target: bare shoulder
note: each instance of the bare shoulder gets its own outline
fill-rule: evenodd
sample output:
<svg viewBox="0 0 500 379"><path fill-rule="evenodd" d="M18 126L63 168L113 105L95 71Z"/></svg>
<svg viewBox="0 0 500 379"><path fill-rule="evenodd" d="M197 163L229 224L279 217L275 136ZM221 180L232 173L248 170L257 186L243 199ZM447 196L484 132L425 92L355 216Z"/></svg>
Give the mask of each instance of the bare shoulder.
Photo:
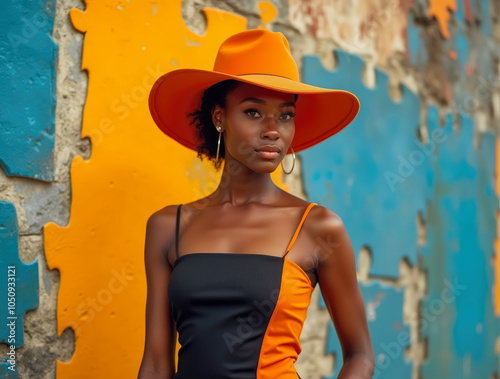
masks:
<svg viewBox="0 0 500 379"><path fill-rule="evenodd" d="M169 205L156 211L150 215L147 221L146 234L147 243L159 248L163 251L170 248L170 246L175 236L175 229L176 217L178 205Z"/></svg>
<svg viewBox="0 0 500 379"><path fill-rule="evenodd" d="M310 210L308 217L308 231L315 231L316 234L321 234L325 232L331 232L343 227L343 220L336 213L325 207L318 204L315 204Z"/></svg>
<svg viewBox="0 0 500 379"><path fill-rule="evenodd" d="M333 260L328 258L336 259L338 255L342 253L343 248L350 245L349 237L346 230L344 223L340 216L326 207L319 205L315 205L310 210L307 221L304 226L307 234L312 245L311 250L315 260L320 267L324 262Z"/></svg>
<svg viewBox="0 0 500 379"><path fill-rule="evenodd" d="M311 207L304 223L305 232L314 240L337 231L341 230L344 226L342 219L337 214L326 207L325 207L316 203ZM312 204L313 203L285 192L284 197L287 203L295 207L303 209Z"/></svg>
<svg viewBox="0 0 500 379"><path fill-rule="evenodd" d="M178 205L169 205L162 208L156 211L149 216L148 221L148 225L151 225L151 227L158 227L162 225L166 225L170 224L175 221Z"/></svg>

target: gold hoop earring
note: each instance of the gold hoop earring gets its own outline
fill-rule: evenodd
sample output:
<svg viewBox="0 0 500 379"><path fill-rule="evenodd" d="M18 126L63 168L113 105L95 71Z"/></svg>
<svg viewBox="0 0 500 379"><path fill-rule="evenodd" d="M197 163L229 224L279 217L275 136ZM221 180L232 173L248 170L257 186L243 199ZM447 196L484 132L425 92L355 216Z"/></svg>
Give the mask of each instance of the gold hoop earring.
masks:
<svg viewBox="0 0 500 379"><path fill-rule="evenodd" d="M285 174L289 174L293 171L295 163L295 154L293 149L290 145L290 147L292 151L293 162L291 170L288 172L287 173L284 169L283 163L283 159L281 162L282 169Z"/></svg>
<svg viewBox="0 0 500 379"><path fill-rule="evenodd" d="M219 133L217 149L216 157L215 166L217 169L220 167L219 162L219 153L220 149L221 133L222 129L218 124L216 127Z"/></svg>

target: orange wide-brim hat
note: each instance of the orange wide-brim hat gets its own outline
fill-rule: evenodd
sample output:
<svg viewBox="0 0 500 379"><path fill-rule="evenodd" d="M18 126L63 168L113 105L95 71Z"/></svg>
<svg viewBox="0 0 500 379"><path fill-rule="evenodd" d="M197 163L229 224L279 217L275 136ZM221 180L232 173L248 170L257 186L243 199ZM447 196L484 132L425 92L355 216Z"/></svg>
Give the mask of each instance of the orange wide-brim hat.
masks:
<svg viewBox="0 0 500 379"><path fill-rule="evenodd" d="M200 108L203 92L216 83L231 79L278 91L300 95L296 101L295 134L291 146L295 153L312 146L337 133L348 125L356 116L359 110L359 101L355 95L345 90L327 89L301 83L296 63L291 55L288 42L282 33L257 29L241 32L233 35L224 41L219 48L213 70L189 69L179 69L166 73L155 82L149 95L149 108L155 123L163 132L183 145L196 151L199 143L194 126L190 124L189 114Z"/></svg>

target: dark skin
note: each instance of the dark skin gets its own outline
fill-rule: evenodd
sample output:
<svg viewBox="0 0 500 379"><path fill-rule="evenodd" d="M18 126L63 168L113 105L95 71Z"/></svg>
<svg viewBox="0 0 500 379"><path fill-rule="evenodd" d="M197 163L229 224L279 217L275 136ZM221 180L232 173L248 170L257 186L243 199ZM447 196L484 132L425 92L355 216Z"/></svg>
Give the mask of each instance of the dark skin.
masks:
<svg viewBox="0 0 500 379"><path fill-rule="evenodd" d="M268 254L282 257L308 203L282 190L273 183L270 174L277 169L292 142L295 133L294 114L294 95L242 83L228 94L225 109L217 106L212 111L213 123L222 127L225 144L225 158L221 181L217 189L207 197L183 205L180 223L179 256L195 252L240 253ZM318 284L340 340L343 353L343 365L338 378L372 378L375 365L375 360L367 323L363 301L356 277L354 253L351 242L341 218L329 209L318 205L312 207L287 258L298 264L309 278L314 287ZM177 205L170 205L152 214L147 222L145 250L145 262L148 290L146 312L146 339L144 353L138 379L161 378L172 378L175 371L175 354L176 332L168 304L167 290L175 258L175 222ZM263 157L254 150L270 144L279 146L280 152L274 157Z"/></svg>

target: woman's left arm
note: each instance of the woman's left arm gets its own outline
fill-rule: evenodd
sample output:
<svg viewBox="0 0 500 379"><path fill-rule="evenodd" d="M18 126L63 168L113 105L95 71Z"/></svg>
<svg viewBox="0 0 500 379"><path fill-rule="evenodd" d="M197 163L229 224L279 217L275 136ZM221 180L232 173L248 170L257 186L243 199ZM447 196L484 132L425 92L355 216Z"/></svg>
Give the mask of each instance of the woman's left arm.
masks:
<svg viewBox="0 0 500 379"><path fill-rule="evenodd" d="M322 295L333 322L342 347L343 359L343 365L337 379L367 379L373 377L375 366L375 359L367 322L365 309L363 300L356 276L356 268L353 247L342 219L329 209L323 207L321 221L316 229L317 254L319 258L317 270L318 280Z"/></svg>

